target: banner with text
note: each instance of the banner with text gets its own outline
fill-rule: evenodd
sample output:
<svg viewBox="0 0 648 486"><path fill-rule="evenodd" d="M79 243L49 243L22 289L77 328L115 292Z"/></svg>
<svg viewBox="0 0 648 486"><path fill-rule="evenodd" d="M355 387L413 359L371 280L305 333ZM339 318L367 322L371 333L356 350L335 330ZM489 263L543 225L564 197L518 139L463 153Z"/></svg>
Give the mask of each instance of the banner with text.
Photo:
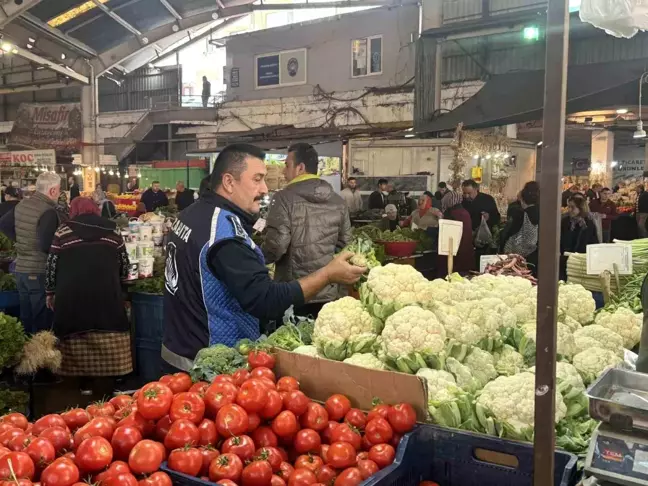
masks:
<svg viewBox="0 0 648 486"><path fill-rule="evenodd" d="M82 137L83 126L80 103L21 103L9 139L9 145L17 148L40 149L54 149L57 155L69 155L80 152Z"/></svg>
<svg viewBox="0 0 648 486"><path fill-rule="evenodd" d="M645 164L645 159L625 159L623 160L618 160L616 165L613 169L613 180L615 184L626 179L640 177L643 175Z"/></svg>
<svg viewBox="0 0 648 486"><path fill-rule="evenodd" d="M54 150L48 149L50 150L36 150L24 151L0 152L0 165L34 166L46 166L52 169L56 163L56 154Z"/></svg>

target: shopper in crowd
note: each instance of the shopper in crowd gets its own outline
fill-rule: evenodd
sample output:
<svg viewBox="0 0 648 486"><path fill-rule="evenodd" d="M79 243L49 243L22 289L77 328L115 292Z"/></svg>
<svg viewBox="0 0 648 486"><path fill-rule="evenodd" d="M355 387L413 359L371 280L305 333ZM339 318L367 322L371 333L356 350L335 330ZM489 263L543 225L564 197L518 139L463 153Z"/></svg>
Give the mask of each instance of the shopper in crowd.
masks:
<svg viewBox="0 0 648 486"><path fill-rule="evenodd" d="M176 195L175 200L178 211L184 210L194 202L194 191L185 187L184 181L178 181L176 185Z"/></svg>
<svg viewBox="0 0 648 486"><path fill-rule="evenodd" d="M470 178L462 183L463 199L463 206L470 213L472 224L472 230L477 230L481 223L482 218L485 218L490 229L499 224L501 217L494 198L490 195L479 191L479 184Z"/></svg>
<svg viewBox="0 0 648 486"><path fill-rule="evenodd" d="M539 213L539 185L536 181L531 181L526 183L519 196L520 209L512 211L510 218L502 231L500 243L500 252L508 254L514 253L525 257L528 263L532 265L531 270L537 277L538 249Z"/></svg>
<svg viewBox="0 0 648 486"><path fill-rule="evenodd" d="M209 100L211 96L211 84L208 80L206 76L203 76L202 81L202 101L203 107L207 107L209 103Z"/></svg>
<svg viewBox="0 0 648 486"><path fill-rule="evenodd" d="M143 193L141 197L141 202L143 202L146 208L147 212L153 212L157 209L161 207L165 207L169 205L168 199L165 192L160 189L160 181L153 181L150 188Z"/></svg>
<svg viewBox="0 0 648 486"><path fill-rule="evenodd" d="M588 199L590 203L590 207L591 207L592 200L593 201L599 200L601 196L601 192L603 188L602 184L598 183L594 183L590 188L586 190L585 194Z"/></svg>
<svg viewBox="0 0 648 486"><path fill-rule="evenodd" d="M266 235L263 251L267 263L275 263L275 280L281 282L290 282L309 275L326 266L334 257L335 253L345 247L351 241L351 226L349 218L349 211L343 199L336 193L328 182L321 180L317 174L319 158L316 150L309 143L299 143L289 147L284 173L287 183L286 187L274 195L268 212ZM335 285L330 285L324 289L307 304L294 310L297 315L311 315L316 316L323 305L338 298L341 290Z"/></svg>
<svg viewBox="0 0 648 486"><path fill-rule="evenodd" d="M340 195L341 195L345 202L350 214L361 212L363 208L362 198L360 193L357 189L357 180L353 177L349 177L347 181L347 187L341 191Z"/></svg>
<svg viewBox="0 0 648 486"><path fill-rule="evenodd" d="M100 215L104 218L111 219L117 217L117 212L116 207L112 201L108 199L106 194L99 185L95 190L92 195L92 199L97 206L100 212Z"/></svg>
<svg viewBox="0 0 648 486"><path fill-rule="evenodd" d="M396 206L392 204L388 204L385 208L385 212L382 217L382 219L376 224L382 231L393 231L399 227L399 217L398 210Z"/></svg>
<svg viewBox="0 0 648 486"><path fill-rule="evenodd" d="M312 274L290 282L277 282L270 278L261 249L253 243L251 236L253 223L260 210L260 202L268 191L265 181L266 169L264 161L265 153L254 145L236 144L224 148L217 158L211 178L211 190L202 194L198 201L181 213L172 228L167 251L164 312L165 322L162 357L170 368L189 370L198 351L210 345L220 343L232 346L241 338L257 339L260 333L259 320L279 318L291 305L298 309L332 284L354 284L367 269L349 264L350 253L346 252L338 256L325 266Z"/></svg>
<svg viewBox="0 0 648 486"><path fill-rule="evenodd" d="M64 214L67 217L69 217L69 211L70 209L67 195L65 191L61 191L58 198L56 205L56 209L60 214Z"/></svg>
<svg viewBox="0 0 648 486"><path fill-rule="evenodd" d="M4 189L4 202L0 203L0 219L6 214L13 211L21 199L21 195L19 190L16 188L11 186Z"/></svg>
<svg viewBox="0 0 648 486"><path fill-rule="evenodd" d="M597 233L596 227L591 217L586 197L582 194L574 194L568 200L568 214L563 217L561 223L560 248L560 280L566 280L567 276L566 271L567 257L566 253L586 253L586 245L599 243Z"/></svg>
<svg viewBox="0 0 648 486"><path fill-rule="evenodd" d="M414 226L422 230L426 230L429 228L438 227L438 221L441 216L442 218L442 212L432 207L432 204L434 197L429 191L425 191L420 197L418 201L418 208L403 222L401 226L406 227Z"/></svg>
<svg viewBox="0 0 648 486"><path fill-rule="evenodd" d="M79 186L74 176L70 176L68 180L70 196L69 198L70 204L75 198L80 196L80 191Z"/></svg>
<svg viewBox="0 0 648 486"><path fill-rule="evenodd" d="M377 190L371 193L369 197L368 204L368 209L378 209L383 210L387 204L388 188L388 180L383 178L378 180L378 186Z"/></svg>
<svg viewBox="0 0 648 486"><path fill-rule="evenodd" d="M610 199L611 191L608 187L600 189L598 199L590 199L589 207L591 212L600 214L603 222L601 223L602 229L603 243L607 243L611 242L611 235L612 221L617 218L617 211L616 204Z"/></svg>
<svg viewBox="0 0 648 486"><path fill-rule="evenodd" d="M70 212L70 220L62 224L55 233L47 261L46 276L47 307L54 312L54 332L60 341L59 345L63 358L59 375L80 377L82 394L92 394L93 386L92 379L98 377L116 377L125 375L133 371L131 351L130 329L125 310L121 282L127 278L129 261L122 238L115 230L117 224L100 216L99 208L91 198L79 197L72 201Z"/></svg>
<svg viewBox="0 0 648 486"><path fill-rule="evenodd" d="M648 230L647 226L648 222L648 193L645 189L643 183L639 183L636 188L637 196L637 221L639 234L640 238L648 238Z"/></svg>
<svg viewBox="0 0 648 486"><path fill-rule="evenodd" d="M59 225L67 219L65 215L57 212L56 207L60 193L61 179L55 172L42 172L37 179L34 193L30 198L22 200L15 208L0 219L0 231L16 242L17 257L16 262L16 281L20 298L20 319L27 333L33 333L50 328L52 316L46 306L45 283L46 261L55 232Z"/></svg>
<svg viewBox="0 0 648 486"><path fill-rule="evenodd" d="M446 183L442 181L443 182L439 182L437 191L436 191L434 195L434 199L441 200L442 200L443 197L449 190Z"/></svg>
<svg viewBox="0 0 648 486"><path fill-rule="evenodd" d="M442 207L443 219L447 219L461 222L463 226L463 230L461 241L454 243L459 245L457 253L453 259L453 272L457 272L462 274L466 274L475 269L475 257L472 236L472 224L470 214L462 205L462 194L454 191L449 191L444 194L442 201ZM437 261L437 278L445 278L448 274L448 259L447 255L439 255Z"/></svg>
<svg viewBox="0 0 648 486"><path fill-rule="evenodd" d="M570 197L576 194L581 194L581 190L579 185L575 184L572 184L568 189L563 192L562 191L561 200L561 206L563 207L567 207L568 205L568 201Z"/></svg>

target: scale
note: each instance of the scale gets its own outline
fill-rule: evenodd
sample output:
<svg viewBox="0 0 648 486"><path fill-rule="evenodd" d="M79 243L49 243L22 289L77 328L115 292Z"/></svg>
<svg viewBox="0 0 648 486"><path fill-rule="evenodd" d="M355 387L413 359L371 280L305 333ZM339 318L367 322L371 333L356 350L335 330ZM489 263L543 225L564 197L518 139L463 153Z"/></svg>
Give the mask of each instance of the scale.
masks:
<svg viewBox="0 0 648 486"><path fill-rule="evenodd" d="M602 486L624 485L631 486L641 485L648 486L648 374L644 374L617 368L611 368L602 375L588 388L589 410L591 417L602 422L592 436L585 463L585 472L589 479L583 484Z"/></svg>

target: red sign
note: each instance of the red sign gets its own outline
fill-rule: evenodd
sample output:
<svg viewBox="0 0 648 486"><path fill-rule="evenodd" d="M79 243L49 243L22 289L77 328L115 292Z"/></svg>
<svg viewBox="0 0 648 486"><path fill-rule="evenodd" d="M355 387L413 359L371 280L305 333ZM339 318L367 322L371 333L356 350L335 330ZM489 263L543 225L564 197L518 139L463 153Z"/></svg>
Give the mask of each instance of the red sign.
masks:
<svg viewBox="0 0 648 486"><path fill-rule="evenodd" d="M0 164L7 164L31 166L42 165L52 168L56 163L56 155L54 150L34 150L31 151L0 152Z"/></svg>
<svg viewBox="0 0 648 486"><path fill-rule="evenodd" d="M83 127L80 103L52 103L42 104L22 103L20 107L9 138L9 145L16 148L37 149L54 149L58 155L69 155L80 152Z"/></svg>

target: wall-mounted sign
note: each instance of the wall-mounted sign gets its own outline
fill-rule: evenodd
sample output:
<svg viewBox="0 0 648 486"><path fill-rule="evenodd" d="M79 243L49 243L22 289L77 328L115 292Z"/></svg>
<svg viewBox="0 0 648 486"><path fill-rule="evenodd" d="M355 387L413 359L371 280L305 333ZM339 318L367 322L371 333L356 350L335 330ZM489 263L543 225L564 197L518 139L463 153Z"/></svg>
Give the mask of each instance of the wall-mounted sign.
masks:
<svg viewBox="0 0 648 486"><path fill-rule="evenodd" d="M22 103L19 107L17 116L10 135L9 144L12 148L45 149L54 149L58 155L69 155L80 152L83 125L81 111L79 103Z"/></svg>
<svg viewBox="0 0 648 486"><path fill-rule="evenodd" d="M230 87L234 88L238 88L240 86L239 73L239 68L237 67L232 67L230 71Z"/></svg>
<svg viewBox="0 0 648 486"><path fill-rule="evenodd" d="M54 150L48 149L42 150L15 151L11 152L0 152L0 164L7 164L23 166L38 166L42 165L52 167L56 164L56 155Z"/></svg>
<svg viewBox="0 0 648 486"><path fill-rule="evenodd" d="M613 180L615 183L627 179L639 177L643 175L645 164L645 159L622 159L617 161L613 168Z"/></svg>
<svg viewBox="0 0 648 486"><path fill-rule="evenodd" d="M307 77L307 49L295 49L297 50L284 51L255 56L255 77L257 89L305 84Z"/></svg>

